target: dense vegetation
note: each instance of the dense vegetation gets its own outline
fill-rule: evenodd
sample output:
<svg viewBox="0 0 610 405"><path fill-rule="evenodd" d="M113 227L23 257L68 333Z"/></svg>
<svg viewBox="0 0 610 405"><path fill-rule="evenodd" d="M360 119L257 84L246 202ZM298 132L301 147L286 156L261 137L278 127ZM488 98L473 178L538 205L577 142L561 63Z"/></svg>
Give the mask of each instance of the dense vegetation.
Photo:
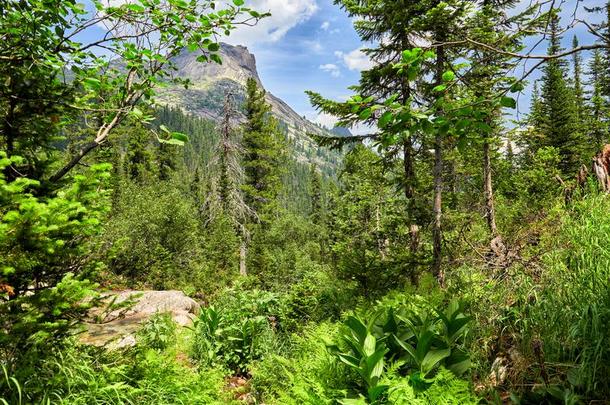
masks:
<svg viewBox="0 0 610 405"><path fill-rule="evenodd" d="M231 93L216 95L224 113L216 123L155 102L155 87L172 80L172 59L186 48L202 63L219 63L217 36L266 17L237 0L221 5L205 0L142 0L113 6L94 0L91 9L73 0L7 0L0 9L0 404L182 403L357 404L600 403L610 398L610 237L609 161L589 175L591 158L610 141L610 3L586 11L596 18L585 27L598 42L562 50L561 35L577 21L562 21L555 3L541 2L516 10L514 0L440 1L335 0L353 21L375 66L362 74L353 98L339 103L309 91L312 105L337 117L342 125L368 124L376 131L370 135L317 139L320 148L338 148L343 159L334 173L295 159L297 140L288 138L253 78L246 81L245 100L236 100ZM178 327L168 313L156 313L135 333L135 346L113 349L83 344L79 336L104 290L123 289L178 289L204 303L191 328ZM516 94L526 91L528 76L512 77L517 67L533 62L542 75L534 84L529 115L515 123L504 114L516 106ZM544 33L547 55L533 55L524 44ZM111 34L86 42L84 32L102 24Z"/></svg>

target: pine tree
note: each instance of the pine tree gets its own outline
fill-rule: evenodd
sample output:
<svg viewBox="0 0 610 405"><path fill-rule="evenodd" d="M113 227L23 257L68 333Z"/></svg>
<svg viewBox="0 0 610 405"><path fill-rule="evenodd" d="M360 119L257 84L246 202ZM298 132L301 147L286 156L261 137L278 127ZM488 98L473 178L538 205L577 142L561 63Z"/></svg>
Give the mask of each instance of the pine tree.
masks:
<svg viewBox="0 0 610 405"><path fill-rule="evenodd" d="M515 65L514 59L509 56L483 48L474 50L471 59L472 69L466 74L467 86L473 93L477 100L492 100L495 92L506 83L508 73ZM506 10L515 5L516 0L483 0L479 12L475 14L469 26L472 27L470 36L482 43L493 43L495 48L513 52L519 50L523 34L510 34L502 22L506 17ZM483 191L485 203L485 216L489 230L497 245L499 241L496 222L492 173L492 156L494 149L495 140L499 138L501 127L499 123L501 115L500 107L495 104L486 105L480 102L480 108L486 108L484 122L478 134L482 140L483 170Z"/></svg>
<svg viewBox="0 0 610 405"><path fill-rule="evenodd" d="M265 100L265 91L259 88L256 81L250 77L247 82L246 106L246 122L243 126L243 133L242 146L244 148L243 165L245 177L242 189L245 204L251 209L251 215L247 224L247 229L251 242L244 239L240 248L241 267L240 272L244 275L247 256L250 268L254 268L259 274L267 272L268 262L265 253L267 249L266 232L269 227L273 214L279 210L278 197L281 190L281 183L285 157L285 148L281 133L276 119L270 115L270 107Z"/></svg>
<svg viewBox="0 0 610 405"><path fill-rule="evenodd" d="M413 39L420 37L429 38L438 45L451 40L465 14L465 9L461 0L441 1L391 2L379 0L366 1L339 0L335 2L341 5L351 17L356 18L355 27L363 41L379 43L377 47L364 50L376 63L376 67L362 73L360 84L354 88L365 98L370 97L383 101L396 92L398 101L405 105L430 105L438 95L430 91L433 86L418 83L397 71L393 66L401 57L402 52L414 47ZM425 150L431 145L435 150L433 200L433 230L434 262L433 271L442 283L440 270L442 235L441 223L442 213L442 179L445 165L442 148L444 143L451 148L451 141L438 132L432 139L420 132L400 130L395 134L391 128L369 136L378 141L379 149L384 155L383 161L391 168L398 167L394 163L402 159L402 176L400 183L408 203L408 215L416 218L414 200L416 181L414 144L425 145ZM375 114L353 115L349 105L326 100L317 93L309 92L310 100L315 107L340 118L349 124L364 122L374 123L380 118ZM430 68L436 84L440 84L443 75L460 51L442 44L434 48L437 58L435 65ZM388 143L387 138L397 140ZM423 155L426 164L430 164Z"/></svg>
<svg viewBox="0 0 610 405"><path fill-rule="evenodd" d="M590 114L588 127L590 132L590 136L595 145L597 150L600 150L603 145L609 140L608 134L609 110L603 95L604 90L605 66L603 57L600 50L594 50L591 61L589 65L589 72L591 92L589 103Z"/></svg>
<svg viewBox="0 0 610 405"><path fill-rule="evenodd" d="M527 133L527 139L521 139L522 146L526 146L530 152L529 156L533 155L536 150L543 146L543 139L539 129L541 127L543 119L543 107L539 88L538 81L534 81L531 96L529 112L525 121L527 128L526 135Z"/></svg>
<svg viewBox="0 0 610 405"><path fill-rule="evenodd" d="M357 281L365 294L370 294L396 285L400 278L405 279L408 274L404 270L404 262L395 267L392 266L392 253L403 252L406 244L405 235L400 233L398 223L404 223L401 203L379 164L377 154L361 143L356 145L346 155L340 176L341 182L339 194L330 217L332 223L330 227L332 248L332 254L336 255L338 273L341 278Z"/></svg>
<svg viewBox="0 0 610 405"><path fill-rule="evenodd" d="M166 181L171 179L172 175L178 168L180 164L180 158L179 151L181 151L180 147L175 145L160 143L157 150L157 154L158 174L159 180Z"/></svg>
<svg viewBox="0 0 610 405"><path fill-rule="evenodd" d="M310 192L311 206L310 217L312 222L316 225L321 225L323 219L322 190L321 177L319 173L315 164L310 164L310 171L309 176L310 182L309 186Z"/></svg>
<svg viewBox="0 0 610 405"><path fill-rule="evenodd" d="M582 126L580 122L574 94L564 79L566 75L565 61L555 58L549 60L543 70L541 97L541 112L537 128L541 135L541 146L550 146L557 149L561 158L560 169L566 177L573 177L578 170L586 153L586 146L582 132ZM548 54L553 55L561 52L559 29L559 17L553 13L550 25L550 37Z"/></svg>
<svg viewBox="0 0 610 405"><path fill-rule="evenodd" d="M579 119L581 122L584 120L586 112L585 107L584 93L581 76L582 76L582 66L581 57L579 52L575 52L572 56L573 68L572 66L573 74L573 78L574 96ZM579 45L578 38L574 35L572 43L572 48L577 48Z"/></svg>
<svg viewBox="0 0 610 405"><path fill-rule="evenodd" d="M247 96L245 108L246 112L246 122L243 128L243 139L242 143L244 150L243 164L245 173L245 181L243 187L246 205L250 207L261 220L267 210L275 203L281 187L282 164L285 156L285 151L282 140L283 136L279 130L277 120L270 115L270 107L265 100L265 90L259 89L255 79L249 78L247 82Z"/></svg>
<svg viewBox="0 0 610 405"><path fill-rule="evenodd" d="M381 98L388 97L395 93L399 94L398 101L406 103L414 93L415 89L410 86L407 80L394 69L393 64L400 59L402 51L415 47L410 28L426 9L424 4L420 2L409 2L397 1L393 2L381 1L362 2L348 0L344 1L335 1L347 12L350 17L359 19L353 24L355 29L364 43L376 43L375 47L366 48L363 52L377 63L369 70L363 71L357 89L361 94L372 95ZM415 155L414 144L418 143L419 133L400 133L400 137L402 141L385 152L392 160L399 155L403 162L401 184L404 195L408 202L410 210L414 209L415 203L414 199L417 182L415 167ZM377 118L373 116L367 120L373 124Z"/></svg>

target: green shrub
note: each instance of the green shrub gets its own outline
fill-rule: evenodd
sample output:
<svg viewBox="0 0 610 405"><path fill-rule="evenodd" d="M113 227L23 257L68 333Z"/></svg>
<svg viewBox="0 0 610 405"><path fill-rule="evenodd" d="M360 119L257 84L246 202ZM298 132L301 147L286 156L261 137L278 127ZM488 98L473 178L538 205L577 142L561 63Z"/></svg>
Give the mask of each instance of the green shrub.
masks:
<svg viewBox="0 0 610 405"><path fill-rule="evenodd" d="M357 299L353 290L353 285L347 282L338 282L327 269L319 266L304 274L303 279L292 285L286 293L280 296L281 318L281 330L290 332L299 331L309 322L320 322L326 320L337 320L345 309L352 307Z"/></svg>
<svg viewBox="0 0 610 405"><path fill-rule="evenodd" d="M433 309L423 301L417 305L415 300L409 304L397 307L378 305L365 322L358 316L349 316L340 332L338 342L328 348L339 360L357 372L363 384L359 385L360 397L372 404L382 403L388 386L380 383L387 365L408 373L411 386L418 392L426 391L433 382L432 375L441 366L450 369L458 378L470 367L470 358L463 349L463 339L471 319L463 314L461 306L454 300L444 309Z"/></svg>
<svg viewBox="0 0 610 405"><path fill-rule="evenodd" d="M9 160L4 152L0 153L0 363L7 366L9 372L26 376L35 370L40 359L44 358L53 346L60 343L73 332L75 327L91 305L92 301L84 299L95 295L94 284L84 279L85 273L94 269L98 265L90 253L100 228L100 221L108 207L107 191L104 186L109 175L110 164L94 165L83 174L76 174L68 185L55 191L45 190L38 181L22 177L8 182L5 176L7 166L23 163L23 159L13 155Z"/></svg>
<svg viewBox="0 0 610 405"><path fill-rule="evenodd" d="M276 343L275 336L275 330L278 326L279 303L277 298L274 294L257 290L242 290L237 288L229 290L216 300L218 306L211 306L203 309L194 324L194 336L191 348L191 356L202 365L219 365L227 368L235 373L246 374L250 363L255 360L260 358L266 353L273 350Z"/></svg>
<svg viewBox="0 0 610 405"><path fill-rule="evenodd" d="M232 402L224 394L224 378L221 370L211 369L200 372L177 361L173 352L166 352L143 348L131 348L114 351L71 344L62 350L51 352L41 364L37 372L18 380L7 374L0 376L0 405L3 397L9 405L42 404L48 403L72 405L107 404L147 404L151 405L164 404L224 404ZM10 387L5 386L8 380Z"/></svg>
<svg viewBox="0 0 610 405"><path fill-rule="evenodd" d="M199 287L198 281L205 281L201 276L205 268L203 260L201 226L196 214L197 208L191 200L180 191L181 184L174 182L160 182L153 185L143 185L125 181L120 184L117 200L114 205L113 214L106 223L103 236L104 240L104 249L100 254L107 259L109 268L114 274L125 276L132 285L140 283L156 289L176 289Z"/></svg>
<svg viewBox="0 0 610 405"><path fill-rule="evenodd" d="M282 405L293 404L334 404L337 400L345 397L345 390L356 376L342 364L337 362L327 349L327 345L335 339L338 331L338 325L330 323L322 323L315 325L311 324L305 327L302 334L292 334L284 353L268 355L251 365L252 385L256 394L265 403Z"/></svg>
<svg viewBox="0 0 610 405"><path fill-rule="evenodd" d="M475 405L482 401L472 394L472 390L468 382L458 378L451 372L443 368L441 368L431 381L429 387L424 391L419 392L413 389L410 383L409 379L394 375L383 381L388 387L388 403L395 405Z"/></svg>
<svg viewBox="0 0 610 405"><path fill-rule="evenodd" d="M158 350L164 350L176 343L176 325L170 313L161 313L157 312L147 320L137 333L137 335L139 342L142 346Z"/></svg>
<svg viewBox="0 0 610 405"><path fill-rule="evenodd" d="M530 314L532 324L530 336L541 339L546 361L564 363L563 367L550 370L561 375L560 381L565 380L583 392L598 398L606 398L610 393L610 330L607 326L610 322L610 221L610 201L606 195L594 195L573 203L570 215L564 215L560 232L546 242L552 250L544 258L545 270L541 283L543 287L532 300L534 304Z"/></svg>

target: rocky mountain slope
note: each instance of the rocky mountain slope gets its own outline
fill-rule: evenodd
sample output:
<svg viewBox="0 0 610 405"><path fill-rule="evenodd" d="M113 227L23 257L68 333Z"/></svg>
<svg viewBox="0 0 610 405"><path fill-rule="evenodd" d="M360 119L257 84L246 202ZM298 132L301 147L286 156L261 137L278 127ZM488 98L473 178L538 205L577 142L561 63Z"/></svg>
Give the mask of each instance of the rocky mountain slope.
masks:
<svg viewBox="0 0 610 405"><path fill-rule="evenodd" d="M187 89L177 85L171 85L161 90L159 99L161 103L178 106L187 112L210 119L218 121L221 113L225 95L229 91L233 94L237 104L241 105L245 97L245 85L248 78L252 77L264 88L257 71L255 56L244 46L234 46L227 44L222 44L220 54L223 61L222 65L214 63L202 63L195 61L199 53L192 53L185 51L178 56L174 60L178 70L173 74L178 77L189 79L191 83ZM308 134L328 135L331 131L314 124L298 114L285 102L267 91L267 101L272 107L272 112L286 132L293 145L297 161L305 163L315 163L321 166L336 165L337 159L337 153L324 150L320 150ZM346 134L347 129L342 129L342 135Z"/></svg>

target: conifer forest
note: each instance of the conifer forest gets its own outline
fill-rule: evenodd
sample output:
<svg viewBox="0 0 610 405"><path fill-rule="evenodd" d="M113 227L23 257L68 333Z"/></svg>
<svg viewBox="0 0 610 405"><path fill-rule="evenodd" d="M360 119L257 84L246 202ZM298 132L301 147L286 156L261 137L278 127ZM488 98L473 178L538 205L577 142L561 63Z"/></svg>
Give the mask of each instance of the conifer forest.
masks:
<svg viewBox="0 0 610 405"><path fill-rule="evenodd" d="M610 0L0 0L0 405L51 404L319 404L370 405L553 404L610 404Z"/></svg>

